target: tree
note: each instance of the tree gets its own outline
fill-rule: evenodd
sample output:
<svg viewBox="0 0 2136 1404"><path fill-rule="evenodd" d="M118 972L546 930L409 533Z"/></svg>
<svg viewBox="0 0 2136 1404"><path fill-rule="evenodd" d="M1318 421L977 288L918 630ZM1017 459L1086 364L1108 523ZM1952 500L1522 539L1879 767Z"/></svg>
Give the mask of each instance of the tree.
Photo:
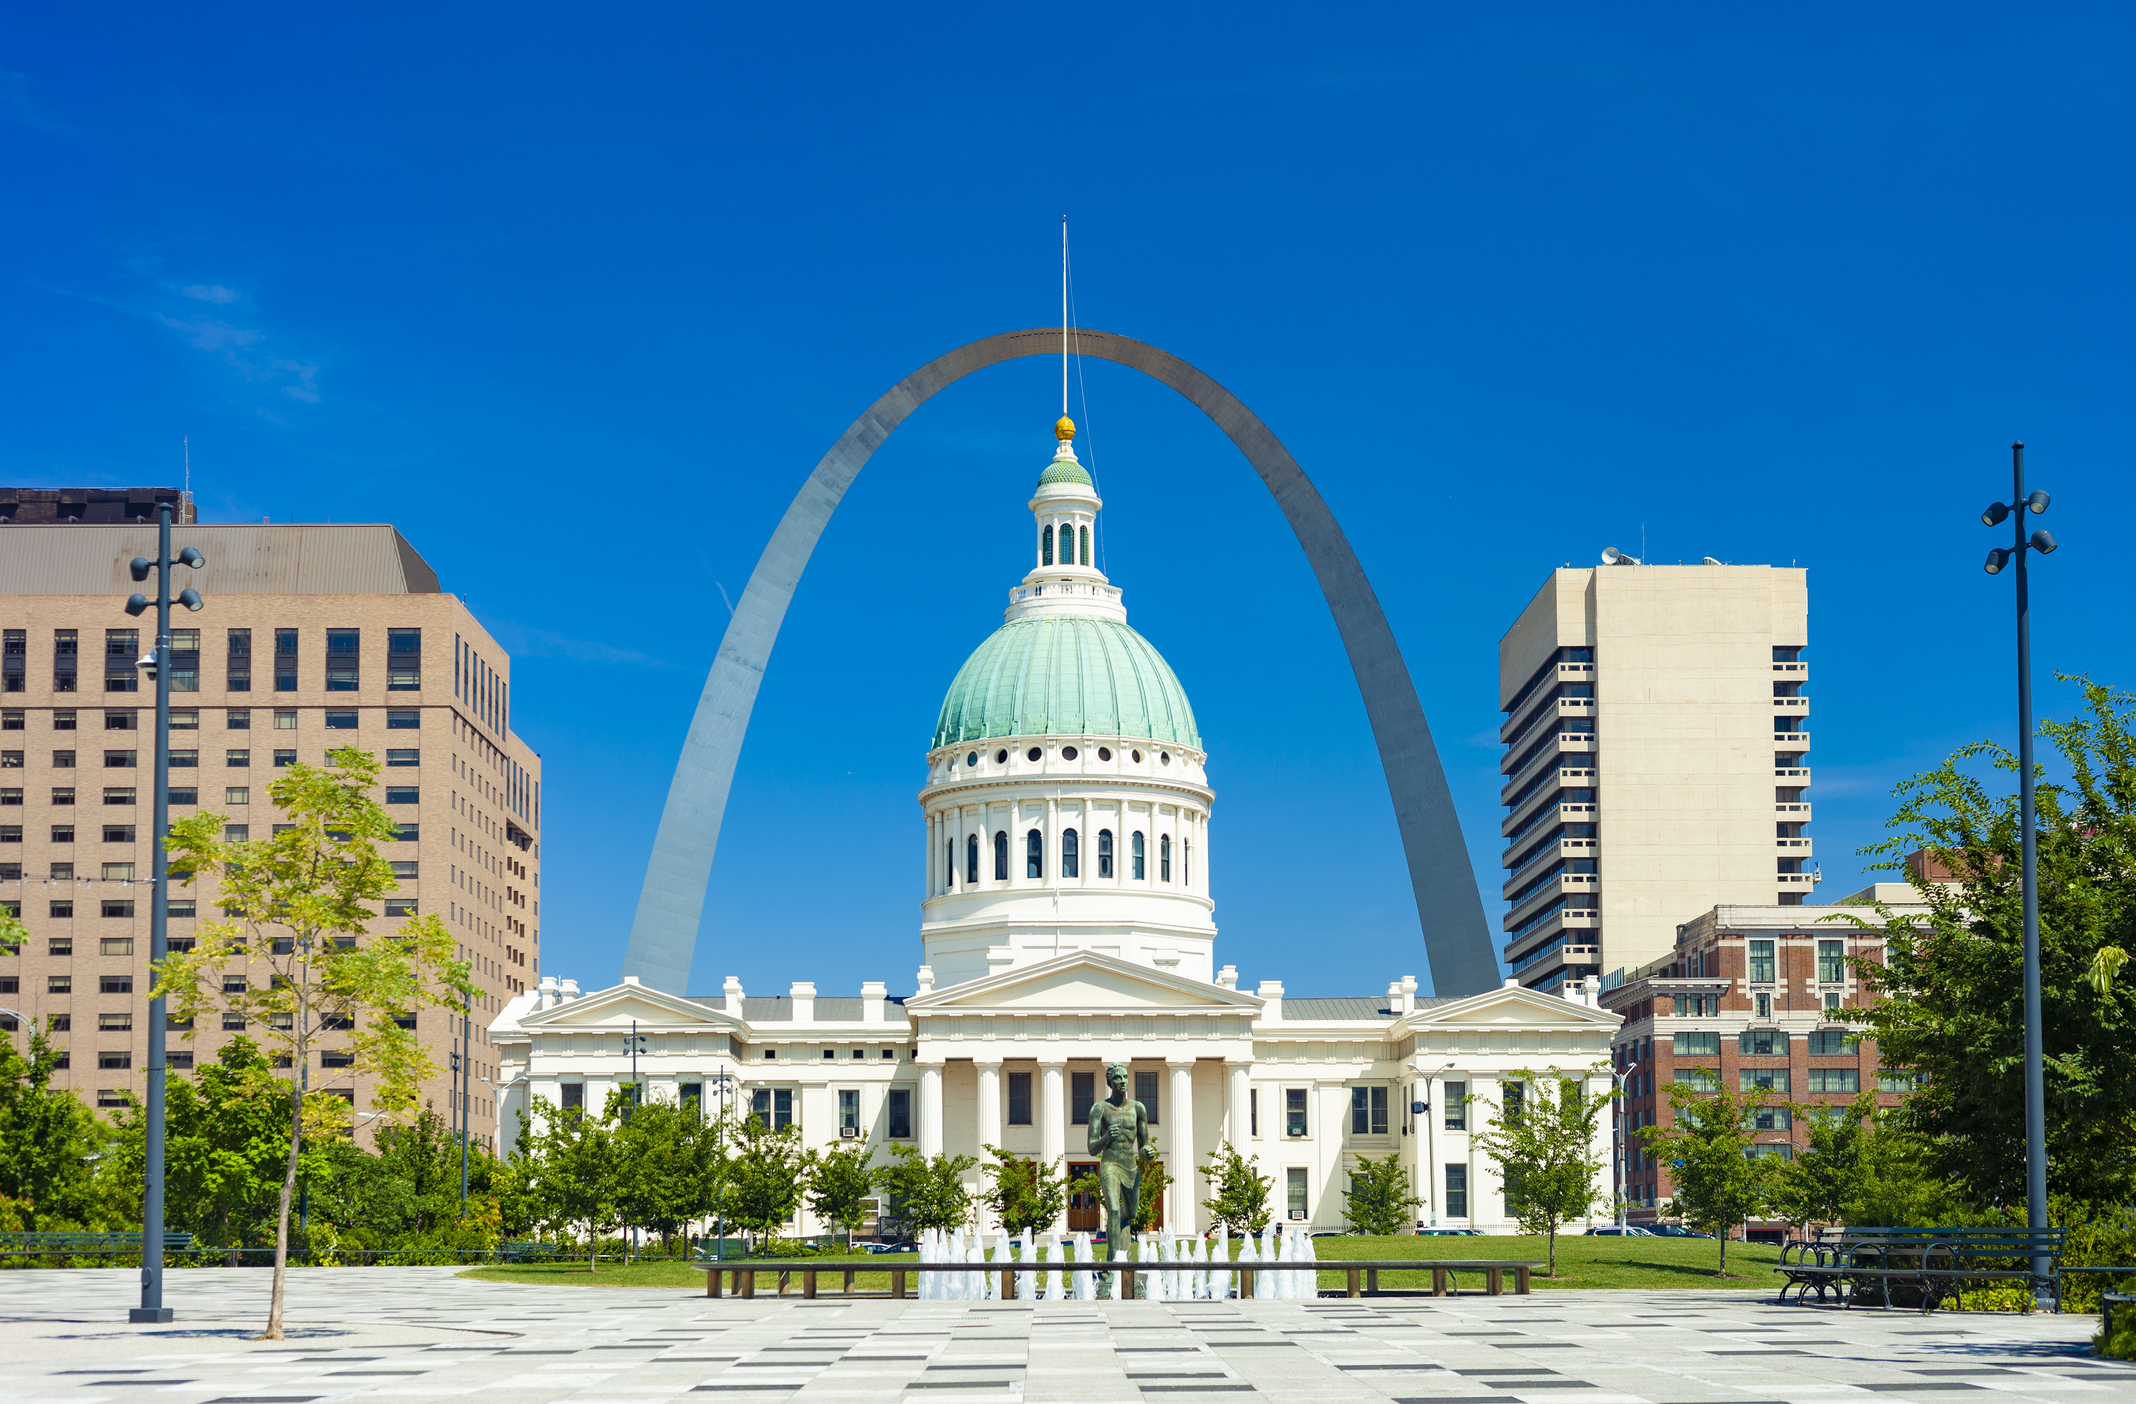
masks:
<svg viewBox="0 0 2136 1404"><path fill-rule="evenodd" d="M1769 1093L1758 1091L1738 1096L1724 1088L1706 1094L1683 1082L1667 1085L1675 1125L1643 1127L1636 1131L1648 1150L1670 1169L1676 1188L1667 1210L1695 1229L1714 1234L1721 1248L1718 1275L1726 1276L1726 1246L1729 1230L1766 1209L1774 1159L1753 1154L1752 1116L1769 1102Z"/></svg>
<svg viewBox="0 0 2136 1404"><path fill-rule="evenodd" d="M34 1025L28 1030L27 1055L17 1050L13 1035L0 1035L0 1196L26 1201L25 1226L44 1229L79 1223L90 1214L94 1191L94 1158L104 1146L106 1130L77 1096L49 1085L63 1053ZM0 912L0 929L14 920Z"/></svg>
<svg viewBox="0 0 2136 1404"><path fill-rule="evenodd" d="M743 1117L736 1129L735 1142L727 1170L727 1187L724 1200L725 1216L747 1231L760 1235L773 1235L793 1219L805 1193L809 1160L798 1125L773 1128L760 1115Z"/></svg>
<svg viewBox="0 0 2136 1404"><path fill-rule="evenodd" d="M854 1141L811 1153L807 1170L808 1206L818 1219L845 1230L847 1252L851 1251L852 1236L867 1219L873 1185L869 1148L865 1142Z"/></svg>
<svg viewBox="0 0 2136 1404"><path fill-rule="evenodd" d="M1938 883L1910 874L1926 916L1898 915L1882 904L1850 921L1885 930L1886 963L1857 965L1861 978L1882 1000L1858 1015L1873 1031L1883 1063L1926 1075L1894 1120L1922 1140L1925 1163L1983 1205L2023 1201L2025 1164L2023 1049L2021 845L2011 753L1985 740L1965 747L1935 769L1900 784L1888 839L1864 849L1895 870L1906 853L1921 848L1956 879ZM2069 772L2068 780L2037 782L2037 847L2042 1025L2049 1188L2085 1205L2104 1206L2136 1200L2136 1081L2125 1074L2136 1054L2136 984L2123 969L2136 927L2136 695L2069 678L2083 687L2087 711L2074 720L2040 725ZM1968 770L1981 761L1998 780L1994 786Z"/></svg>
<svg viewBox="0 0 2136 1404"><path fill-rule="evenodd" d="M1227 1141L1222 1147L1206 1153L1210 1164L1200 1167L1200 1174L1209 1181L1211 1198L1202 1202L1213 1223L1238 1232L1258 1232L1266 1226L1271 1216L1269 1201L1272 1178L1259 1177L1253 1164Z"/></svg>
<svg viewBox="0 0 2136 1404"><path fill-rule="evenodd" d="M412 1110L418 1085L434 1068L411 1029L400 1022L422 1005L452 1006L471 988L468 963L454 958L454 941L436 914L411 918L390 936L368 936L378 902L399 884L375 845L398 837L398 823L373 796L381 770L373 753L345 746L331 752L327 768L293 764L267 786L268 801L286 822L258 841L226 841L223 816L205 811L174 823L166 840L173 882L215 879L224 920L201 922L193 950L171 952L157 971L152 995L167 998L172 1016L186 1023L209 1011L237 1014L253 1025L284 1067L306 1066L328 1030L346 1031L355 1075L370 1080L374 1107L390 1115ZM289 1141L276 1216L274 1269L266 1339L281 1339L290 1216L307 1124L316 1132L347 1126L347 1105L332 1095L302 1096L298 1077L286 1077Z"/></svg>
<svg viewBox="0 0 2136 1404"><path fill-rule="evenodd" d="M1606 1196L1598 1181L1604 1160L1594 1149L1597 1120L1616 1097L1615 1090L1591 1095L1586 1090L1586 1071L1565 1075L1552 1066L1542 1078L1524 1069L1508 1073L1505 1106L1496 1109L1492 1122L1473 1139L1496 1164L1506 1189L1508 1207L1525 1232L1547 1236L1549 1276L1555 1277L1555 1237L1567 1221L1587 1215Z"/></svg>
<svg viewBox="0 0 2136 1404"><path fill-rule="evenodd" d="M1034 1230L1048 1228L1059 1220L1066 1207L1069 1191L1062 1168L1035 1159L1025 1160L991 1145L982 1147L994 1160L981 1168L993 1183L984 1196L1005 1231L1019 1236L1027 1226Z"/></svg>
<svg viewBox="0 0 2136 1404"><path fill-rule="evenodd" d="M653 1100L641 1104L619 1103L619 1111L627 1109L612 1132L620 1213L625 1223L653 1229L666 1244L692 1221L710 1212L712 1201L710 1133L693 1110L671 1100Z"/></svg>
<svg viewBox="0 0 2136 1404"><path fill-rule="evenodd" d="M533 1196L542 1207L543 1221L554 1231L565 1231L575 1224L584 1224L588 1234L589 1272L597 1272L598 1241L602 1232L618 1225L620 1197L609 1117L587 1115L583 1108L558 1109L542 1099L534 1099L535 1115L530 1119L538 1128L530 1139L536 1151L530 1158Z"/></svg>
<svg viewBox="0 0 2136 1404"><path fill-rule="evenodd" d="M890 1199L889 1213L912 1232L956 1227L966 1221L972 1209L972 1196L962 1177L979 1162L975 1157L942 1153L928 1158L908 1145L894 1144L890 1148L892 1161L873 1170L873 1181Z"/></svg>
<svg viewBox="0 0 2136 1404"><path fill-rule="evenodd" d="M1349 1176L1350 1183L1344 1194L1344 1216L1357 1232L1369 1235L1393 1235L1408 1227L1412 1218L1411 1211L1424 1202L1412 1193L1407 1169L1401 1165L1399 1154L1390 1153L1378 1160L1360 1154Z"/></svg>
<svg viewBox="0 0 2136 1404"><path fill-rule="evenodd" d="M1847 1106L1797 1105L1792 1113L1807 1122L1810 1144L1803 1156L1781 1165L1769 1195L1772 1210L1803 1234L1811 1223L1835 1224L1850 1221L1868 1186L1869 1166L1865 1151L1877 1109L1874 1093L1863 1093Z"/></svg>
<svg viewBox="0 0 2136 1404"><path fill-rule="evenodd" d="M1138 1209L1133 1222L1134 1231L1139 1233L1153 1230L1161 1220L1166 1190L1173 1181L1163 1161L1152 1156L1140 1160L1140 1181Z"/></svg>

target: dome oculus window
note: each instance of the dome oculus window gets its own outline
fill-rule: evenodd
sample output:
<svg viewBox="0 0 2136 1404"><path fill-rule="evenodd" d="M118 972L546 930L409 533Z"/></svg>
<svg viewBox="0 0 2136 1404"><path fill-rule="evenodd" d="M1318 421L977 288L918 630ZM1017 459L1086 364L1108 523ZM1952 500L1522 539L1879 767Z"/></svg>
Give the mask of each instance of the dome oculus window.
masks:
<svg viewBox="0 0 2136 1404"><path fill-rule="evenodd" d="M1159 758L1161 763L1167 765L1171 764L1171 759L1168 752L1161 752Z"/></svg>
<svg viewBox="0 0 2136 1404"><path fill-rule="evenodd" d="M1008 758L1008 751L1004 748L998 750L995 759L996 764L1005 764Z"/></svg>
<svg viewBox="0 0 2136 1404"><path fill-rule="evenodd" d="M1062 751L1062 759L1069 761L1077 760L1079 754L1077 748L1073 746L1065 746Z"/></svg>
<svg viewBox="0 0 2136 1404"><path fill-rule="evenodd" d="M1041 748L1035 746L1028 749L1027 754L1027 760L1034 763L1041 760L1043 753Z"/></svg>
<svg viewBox="0 0 2136 1404"><path fill-rule="evenodd" d="M1100 747L1098 751L1098 759L1102 762L1109 762L1112 758L1112 753L1109 747Z"/></svg>
<svg viewBox="0 0 2136 1404"><path fill-rule="evenodd" d="M1136 763L1140 763L1143 759L1142 754L1138 748L1131 751L1131 760Z"/></svg>
<svg viewBox="0 0 2136 1404"><path fill-rule="evenodd" d="M979 762L979 754L975 751L968 755L966 762L967 767L976 766Z"/></svg>

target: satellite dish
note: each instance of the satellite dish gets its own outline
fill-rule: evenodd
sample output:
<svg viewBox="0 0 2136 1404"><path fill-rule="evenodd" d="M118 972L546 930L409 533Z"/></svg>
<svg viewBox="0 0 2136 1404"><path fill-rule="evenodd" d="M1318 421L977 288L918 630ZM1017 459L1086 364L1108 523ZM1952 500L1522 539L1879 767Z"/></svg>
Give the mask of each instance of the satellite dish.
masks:
<svg viewBox="0 0 2136 1404"><path fill-rule="evenodd" d="M1640 565L1640 561L1621 552L1615 547L1606 547L1601 554L1601 562L1606 565Z"/></svg>

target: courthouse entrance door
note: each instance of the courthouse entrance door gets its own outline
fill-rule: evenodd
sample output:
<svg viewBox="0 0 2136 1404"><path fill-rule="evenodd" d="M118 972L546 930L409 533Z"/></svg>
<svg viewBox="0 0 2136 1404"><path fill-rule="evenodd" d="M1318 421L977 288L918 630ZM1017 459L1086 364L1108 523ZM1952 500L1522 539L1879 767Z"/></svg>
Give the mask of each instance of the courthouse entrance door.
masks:
<svg viewBox="0 0 2136 1404"><path fill-rule="evenodd" d="M1067 1224L1069 1232L1100 1233L1104 1227L1102 1201L1094 1188L1088 1193L1071 1193L1068 1203ZM1095 1163L1071 1163L1067 1169L1070 1184L1086 1176L1095 1179L1098 1167Z"/></svg>

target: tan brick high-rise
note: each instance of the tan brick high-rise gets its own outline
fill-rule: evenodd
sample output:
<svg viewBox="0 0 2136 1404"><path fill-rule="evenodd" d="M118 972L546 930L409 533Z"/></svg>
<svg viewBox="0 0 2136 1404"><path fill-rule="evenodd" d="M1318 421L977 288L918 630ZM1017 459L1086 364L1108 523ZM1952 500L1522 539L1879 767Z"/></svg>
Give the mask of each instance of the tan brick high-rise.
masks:
<svg viewBox="0 0 2136 1404"><path fill-rule="evenodd" d="M212 809L238 830L266 834L276 820L265 791L277 768L351 743L381 754L386 800L405 837L384 847L402 881L374 929L391 930L413 911L443 916L484 991L472 1010L470 1130L494 1143L496 1060L483 1031L507 998L536 981L539 947L541 761L511 730L511 659L391 525L182 525L173 529L174 546L199 548L208 564L174 583L199 588L206 608L172 613L172 817ZM154 615L126 616L130 558L156 555L153 522L36 524L0 517L0 899L16 907L32 935L21 952L0 958L0 1003L50 1030L69 1057L57 1080L94 1104L112 1106L121 1090L144 1090L155 689L136 662L153 641ZM457 1105L448 1057L463 1035L459 1014L424 1009L416 1027L439 1070L421 1097L448 1117ZM169 1041L173 1067L206 1064L232 1035L209 1019ZM215 908L207 885L172 888L170 939L183 942ZM363 1126L367 1093L329 1046L305 1074L313 1088L345 1089Z"/></svg>

